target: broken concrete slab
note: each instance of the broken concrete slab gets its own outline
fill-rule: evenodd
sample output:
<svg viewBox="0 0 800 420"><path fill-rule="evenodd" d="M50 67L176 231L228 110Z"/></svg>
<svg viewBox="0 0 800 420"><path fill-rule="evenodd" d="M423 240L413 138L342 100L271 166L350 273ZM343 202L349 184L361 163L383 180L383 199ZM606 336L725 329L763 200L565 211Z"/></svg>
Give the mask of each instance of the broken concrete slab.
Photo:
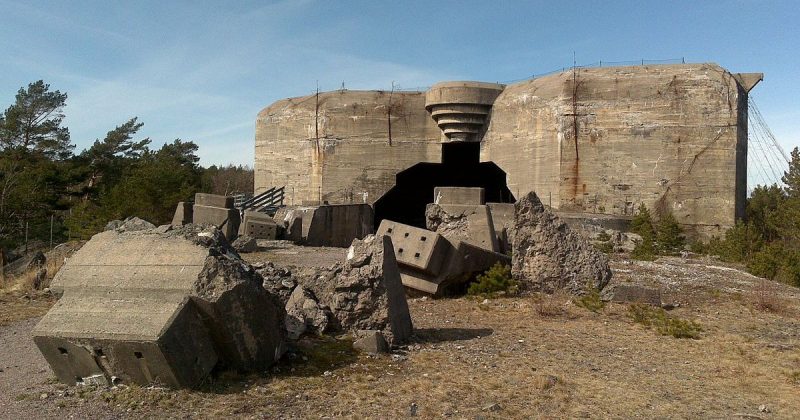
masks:
<svg viewBox="0 0 800 420"><path fill-rule="evenodd" d="M278 224L273 220L271 216L257 212L245 211L242 221L239 228L239 235L246 235L258 239L274 240L277 239L278 233Z"/></svg>
<svg viewBox="0 0 800 420"><path fill-rule="evenodd" d="M71 257L54 278L51 290L64 295L54 308L44 316L33 332L35 341L61 380L69 384L98 373L143 385L159 382L176 387L192 386L217 364L244 370L264 370L283 353L283 306L261 286L262 277L242 261L217 229L188 225L163 233L153 230L130 232L107 231L96 235ZM76 356L66 358L61 348Z"/></svg>
<svg viewBox="0 0 800 420"><path fill-rule="evenodd" d="M124 383L146 385L155 383L174 388L190 386L199 382L219 361L207 328L189 297L178 293L150 296L123 289L96 290L85 289L70 292L61 298L33 330L34 342L45 357L59 381L70 385L86 383L86 378L101 376L109 383L114 376Z"/></svg>
<svg viewBox="0 0 800 420"><path fill-rule="evenodd" d="M429 230L440 234L452 241L458 240L470 243L490 251L499 252L500 248L489 208L485 205L464 205L448 204L442 205L433 203L426 206L426 226Z"/></svg>
<svg viewBox="0 0 800 420"><path fill-rule="evenodd" d="M484 188L476 187L435 187L434 192L433 203L443 205L453 204L460 205L481 205L485 204L485 192Z"/></svg>
<svg viewBox="0 0 800 420"><path fill-rule="evenodd" d="M176 208L171 224L174 226L181 226L185 224L193 223L193 204L189 202L179 202L176 207Z"/></svg>
<svg viewBox="0 0 800 420"><path fill-rule="evenodd" d="M564 289L576 295L581 295L592 289L600 291L607 285L612 275L607 256L595 248L583 237L570 229L568 225L544 207L535 193L531 192L519 200L515 205L515 235L513 244L512 273L515 279L535 290L551 293L559 289Z"/></svg>
<svg viewBox="0 0 800 420"><path fill-rule="evenodd" d="M514 235L514 230L515 210L514 203L488 203L486 204L490 211L495 232L498 240L499 252L509 255L512 253L512 246Z"/></svg>
<svg viewBox="0 0 800 420"><path fill-rule="evenodd" d="M248 235L240 235L237 239L232 242L231 245L238 253L249 253L257 251L258 247L256 239Z"/></svg>

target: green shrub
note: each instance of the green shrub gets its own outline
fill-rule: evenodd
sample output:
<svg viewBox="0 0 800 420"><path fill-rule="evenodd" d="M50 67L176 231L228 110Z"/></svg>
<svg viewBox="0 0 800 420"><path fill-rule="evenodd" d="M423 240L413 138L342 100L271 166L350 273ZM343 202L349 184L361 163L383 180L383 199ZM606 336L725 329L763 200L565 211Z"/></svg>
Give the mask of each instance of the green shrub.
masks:
<svg viewBox="0 0 800 420"><path fill-rule="evenodd" d="M477 276L476 281L471 284L467 291L468 295L477 296L493 296L500 293L509 294L515 294L518 290L518 285L511 275L511 269L509 265L498 262L484 273Z"/></svg>
<svg viewBox="0 0 800 420"><path fill-rule="evenodd" d="M594 241L593 246L600 251L608 254L613 252L613 244L612 237L606 232L604 231L597 235Z"/></svg>
<svg viewBox="0 0 800 420"><path fill-rule="evenodd" d="M656 258L657 254L657 249L653 240L652 237L643 237L643 239L637 242L631 254L632 259L647 261L652 261Z"/></svg>
<svg viewBox="0 0 800 420"><path fill-rule="evenodd" d="M573 301L575 305L596 313L600 312L605 306L605 302L601 298L599 291L595 288L591 287L585 295L579 297Z"/></svg>
<svg viewBox="0 0 800 420"><path fill-rule="evenodd" d="M673 253L681 251L685 245L685 240L682 229L675 218L671 213L667 213L658 221L656 232L656 239L660 252Z"/></svg>
<svg viewBox="0 0 800 420"><path fill-rule="evenodd" d="M635 233L645 238L655 238L656 233L653 227L653 219L647 207L642 203L639 207L635 216L631 221L630 228L631 232Z"/></svg>
<svg viewBox="0 0 800 420"><path fill-rule="evenodd" d="M662 308L658 308L643 304L634 304L629 306L629 315L635 323L641 324L647 328L652 328L662 335L669 335L678 338L687 338L696 339L700 338L700 333L702 329L699 323L692 321L669 316Z"/></svg>

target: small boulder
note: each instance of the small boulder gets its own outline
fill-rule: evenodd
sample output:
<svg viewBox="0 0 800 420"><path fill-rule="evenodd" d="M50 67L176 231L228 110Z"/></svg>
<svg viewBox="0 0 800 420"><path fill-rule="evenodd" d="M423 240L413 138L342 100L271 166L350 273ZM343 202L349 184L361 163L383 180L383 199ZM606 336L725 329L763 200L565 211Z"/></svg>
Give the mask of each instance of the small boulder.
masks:
<svg viewBox="0 0 800 420"><path fill-rule="evenodd" d="M544 207L535 193L531 192L515 204L515 233L513 245L512 274L515 279L535 290L551 293L559 289L564 289L576 295L582 295L590 289L601 290L607 285L611 278L608 257L594 247L583 237L570 229L568 225Z"/></svg>
<svg viewBox="0 0 800 420"><path fill-rule="evenodd" d="M356 339L353 344L353 347L359 350L372 354L385 353L389 352L389 346L381 331L373 330L361 330L356 333Z"/></svg>
<svg viewBox="0 0 800 420"><path fill-rule="evenodd" d="M253 238L248 235L241 235L230 244L237 252L242 253L249 253L257 251L258 247L256 239Z"/></svg>
<svg viewBox="0 0 800 420"><path fill-rule="evenodd" d="M325 332L328 327L329 321L329 310L318 303L313 293L301 286L295 288L286 304L286 310L285 327L289 338L295 340L307 331L312 331L317 334L321 334Z"/></svg>

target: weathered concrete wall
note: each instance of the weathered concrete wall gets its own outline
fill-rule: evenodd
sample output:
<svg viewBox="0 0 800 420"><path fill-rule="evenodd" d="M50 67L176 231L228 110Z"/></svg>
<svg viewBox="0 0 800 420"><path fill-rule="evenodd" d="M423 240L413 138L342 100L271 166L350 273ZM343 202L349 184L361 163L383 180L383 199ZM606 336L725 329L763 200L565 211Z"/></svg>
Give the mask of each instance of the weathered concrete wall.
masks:
<svg viewBox="0 0 800 420"><path fill-rule="evenodd" d="M706 234L718 234L740 216L745 198L746 178L746 93L729 72L714 64L693 64L580 69L508 86L494 103L492 117L483 140L482 160L492 160L508 173L509 188L517 195L536 190L544 203L562 211L631 215L641 202L659 211L671 211L680 222Z"/></svg>
<svg viewBox="0 0 800 420"><path fill-rule="evenodd" d="M260 111L256 124L255 161L255 188L258 193L272 186L286 186L286 204L296 205L308 202L328 201L332 203L372 203L394 185L396 173L419 162L441 162L440 130L426 112L424 94L416 92L351 91L320 92L318 113L316 95L281 100Z"/></svg>
<svg viewBox="0 0 800 420"><path fill-rule="evenodd" d="M481 143L481 161L493 161L507 173L508 188L517 198L534 190L545 204L559 211L629 216L641 202L658 211L671 211L688 229L706 235L719 234L743 214L746 189L747 117L747 92L758 81L747 75L734 75L715 64L690 64L591 68L557 74L506 86L493 104ZM394 93L392 110L392 140L390 145L387 113L389 93L340 91L319 94L319 141L315 133L315 95L279 101L259 113L256 134L256 191L279 185L287 185L287 205L322 199L332 203L363 202L372 203L393 185L396 173L418 162L439 162L441 133L431 117L424 110L424 97L418 93Z"/></svg>

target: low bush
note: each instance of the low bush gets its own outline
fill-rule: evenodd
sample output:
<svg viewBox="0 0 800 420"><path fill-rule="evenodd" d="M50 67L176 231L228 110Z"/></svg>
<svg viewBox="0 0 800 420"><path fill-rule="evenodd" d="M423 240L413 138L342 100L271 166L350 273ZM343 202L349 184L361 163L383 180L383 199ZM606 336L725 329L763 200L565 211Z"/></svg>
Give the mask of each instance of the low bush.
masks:
<svg viewBox="0 0 800 420"><path fill-rule="evenodd" d="M662 308L658 308L643 304L634 304L629 307L629 315L635 323L639 323L647 328L652 328L660 334L672 336L676 338L684 338L699 339L702 331L700 324L694 321L682 319L670 316Z"/></svg>
<svg viewBox="0 0 800 420"><path fill-rule="evenodd" d="M572 301L576 306L581 307L590 311L597 313L604 309L605 303L601 298L600 294L598 290L594 288L590 288L588 292L584 295L577 298Z"/></svg>
<svg viewBox="0 0 800 420"><path fill-rule="evenodd" d="M484 273L477 276L476 281L469 285L467 290L467 294L473 296L495 296L499 294L504 294L509 295L517 293L519 288L518 283L512 278L510 266L498 262Z"/></svg>

